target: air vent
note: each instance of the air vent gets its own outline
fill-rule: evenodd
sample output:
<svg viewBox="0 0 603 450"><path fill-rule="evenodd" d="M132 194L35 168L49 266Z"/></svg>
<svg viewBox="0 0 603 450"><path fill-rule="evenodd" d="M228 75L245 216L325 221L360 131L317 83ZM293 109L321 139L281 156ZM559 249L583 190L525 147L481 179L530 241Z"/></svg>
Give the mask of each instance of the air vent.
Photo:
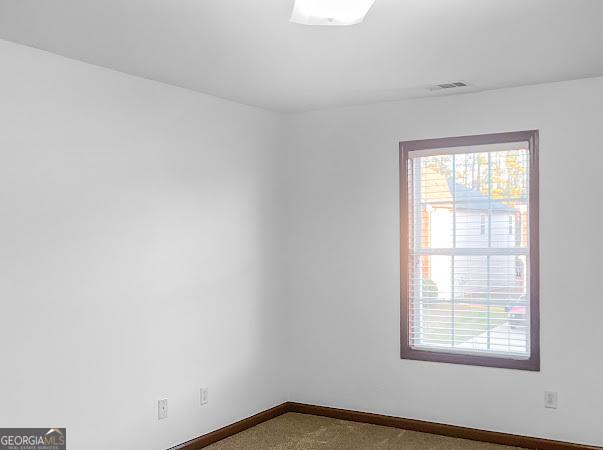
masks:
<svg viewBox="0 0 603 450"><path fill-rule="evenodd" d="M434 91L442 90L447 89L452 89L456 88L467 87L468 85L467 83L460 81L456 81L458 82L444 83L435 85L428 88L429 90Z"/></svg>

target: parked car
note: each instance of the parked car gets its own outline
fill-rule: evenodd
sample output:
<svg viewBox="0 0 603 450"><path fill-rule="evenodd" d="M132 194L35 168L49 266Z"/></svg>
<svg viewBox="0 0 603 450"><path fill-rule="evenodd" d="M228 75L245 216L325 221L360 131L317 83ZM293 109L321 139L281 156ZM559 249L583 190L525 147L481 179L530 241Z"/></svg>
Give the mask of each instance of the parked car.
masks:
<svg viewBox="0 0 603 450"><path fill-rule="evenodd" d="M506 306L505 310L508 314L509 321L509 325L512 330L519 329L525 329L527 318L527 298L525 295L518 298L517 304L511 304Z"/></svg>

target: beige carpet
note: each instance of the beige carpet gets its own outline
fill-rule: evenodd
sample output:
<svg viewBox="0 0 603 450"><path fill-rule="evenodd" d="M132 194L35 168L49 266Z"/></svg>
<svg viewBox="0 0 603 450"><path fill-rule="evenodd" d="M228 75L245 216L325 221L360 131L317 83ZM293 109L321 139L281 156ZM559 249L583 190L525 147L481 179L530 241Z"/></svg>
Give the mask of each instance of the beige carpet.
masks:
<svg viewBox="0 0 603 450"><path fill-rule="evenodd" d="M510 447L446 437L374 425L358 423L316 416L293 413L288 413L209 446L207 450L374 450L511 450L515 447Z"/></svg>

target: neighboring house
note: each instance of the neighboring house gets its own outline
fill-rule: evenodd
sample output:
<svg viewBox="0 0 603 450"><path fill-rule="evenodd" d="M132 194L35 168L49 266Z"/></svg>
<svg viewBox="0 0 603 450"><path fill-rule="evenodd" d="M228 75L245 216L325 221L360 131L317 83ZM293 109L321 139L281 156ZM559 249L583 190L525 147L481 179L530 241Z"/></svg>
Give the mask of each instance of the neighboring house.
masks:
<svg viewBox="0 0 603 450"><path fill-rule="evenodd" d="M526 246L527 235L524 230L525 213L505 203L489 198L477 189L472 189L460 183L453 183L452 179L432 169L424 168L422 192L421 239L423 248L453 248L453 197L455 198L456 222L456 248L479 248L490 247L509 248ZM491 298L504 299L517 298L525 292L525 258L515 255L491 256L488 278L488 256L456 256L454 264L454 298L460 300L465 299L472 300L484 298L489 278ZM439 298L448 300L451 296L451 283L452 279L451 260L449 256L422 257L421 266L423 280L431 280L436 284ZM506 287L497 290L497 285Z"/></svg>

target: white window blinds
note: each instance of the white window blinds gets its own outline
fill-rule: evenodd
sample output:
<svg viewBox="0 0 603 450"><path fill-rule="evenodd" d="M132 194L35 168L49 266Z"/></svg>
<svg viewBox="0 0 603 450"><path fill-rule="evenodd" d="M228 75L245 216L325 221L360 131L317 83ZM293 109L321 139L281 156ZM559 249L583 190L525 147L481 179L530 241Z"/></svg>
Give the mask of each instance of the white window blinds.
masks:
<svg viewBox="0 0 603 450"><path fill-rule="evenodd" d="M527 142L410 152L408 163L408 224L409 234L408 315L409 345L415 349L520 359L528 359L530 355L529 242L529 146Z"/></svg>

